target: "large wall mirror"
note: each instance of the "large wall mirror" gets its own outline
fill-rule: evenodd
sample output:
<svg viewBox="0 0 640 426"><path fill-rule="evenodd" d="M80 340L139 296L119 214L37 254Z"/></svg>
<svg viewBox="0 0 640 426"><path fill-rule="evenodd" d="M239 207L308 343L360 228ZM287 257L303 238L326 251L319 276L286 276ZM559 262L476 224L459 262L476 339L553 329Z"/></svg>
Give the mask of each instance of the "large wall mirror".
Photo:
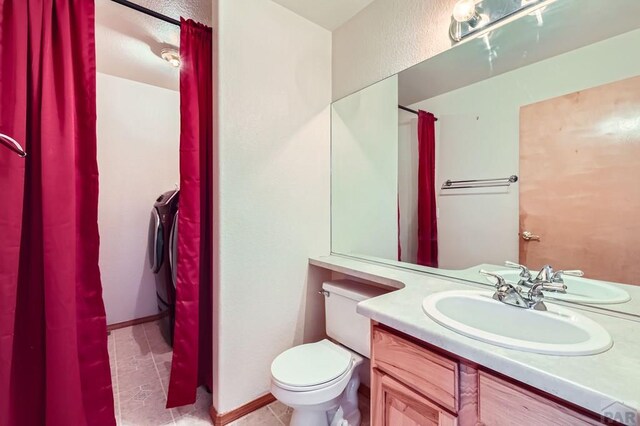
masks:
<svg viewBox="0 0 640 426"><path fill-rule="evenodd" d="M439 55L332 104L332 252L487 285L494 279L479 274L479 268L496 272L512 283L523 283L527 268L534 278L545 265L550 265L567 289L544 295L559 301L640 316L640 19L640 1L558 0L542 10L460 44Z"/></svg>

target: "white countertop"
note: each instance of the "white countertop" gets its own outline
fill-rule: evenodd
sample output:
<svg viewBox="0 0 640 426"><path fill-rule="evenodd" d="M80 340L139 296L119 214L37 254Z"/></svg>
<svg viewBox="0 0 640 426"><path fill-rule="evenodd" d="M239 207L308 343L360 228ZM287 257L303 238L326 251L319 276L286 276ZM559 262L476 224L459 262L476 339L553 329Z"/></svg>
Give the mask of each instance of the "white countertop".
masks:
<svg viewBox="0 0 640 426"><path fill-rule="evenodd" d="M598 322L611 334L614 343L612 348L604 353L588 356L558 356L542 355L503 348L463 336L434 322L422 311L422 300L433 292L477 288L459 281L437 277L423 273L336 255L310 258L310 264L394 288L398 290L359 303L357 309L360 314L463 358L541 390L596 413L604 413L612 404L616 404L616 412L627 409L640 413L640 328L640 323L598 313L580 310L582 314ZM640 414L635 417L640 421Z"/></svg>

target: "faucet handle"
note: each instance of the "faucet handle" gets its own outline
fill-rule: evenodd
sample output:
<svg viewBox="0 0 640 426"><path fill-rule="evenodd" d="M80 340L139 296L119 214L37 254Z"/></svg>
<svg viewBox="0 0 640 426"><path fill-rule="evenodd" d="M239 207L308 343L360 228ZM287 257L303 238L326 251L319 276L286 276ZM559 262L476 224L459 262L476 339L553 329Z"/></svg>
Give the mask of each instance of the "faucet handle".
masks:
<svg viewBox="0 0 640 426"><path fill-rule="evenodd" d="M529 269L525 266L514 262L508 261L504 261L505 266L512 268L518 268L521 270L520 275L520 277L526 280L530 279L531 278L531 274Z"/></svg>
<svg viewBox="0 0 640 426"><path fill-rule="evenodd" d="M565 282L541 282L541 290L552 292L561 293L566 293L567 287L564 283Z"/></svg>
<svg viewBox="0 0 640 426"><path fill-rule="evenodd" d="M478 271L478 272L483 275L488 277L492 277L497 279L497 283L495 285L496 288L499 288L508 285L505 280L501 275L482 269Z"/></svg>
<svg viewBox="0 0 640 426"><path fill-rule="evenodd" d="M557 275L561 277L561 275L565 275L579 277L583 277L585 273L581 270L558 270L560 271L556 271L554 275Z"/></svg>
<svg viewBox="0 0 640 426"><path fill-rule="evenodd" d="M554 291L557 291L566 293L566 287L568 286L564 285L563 275L573 276L580 277L584 276L584 272L580 270L560 270L554 272L551 277L551 284L560 285L563 287Z"/></svg>

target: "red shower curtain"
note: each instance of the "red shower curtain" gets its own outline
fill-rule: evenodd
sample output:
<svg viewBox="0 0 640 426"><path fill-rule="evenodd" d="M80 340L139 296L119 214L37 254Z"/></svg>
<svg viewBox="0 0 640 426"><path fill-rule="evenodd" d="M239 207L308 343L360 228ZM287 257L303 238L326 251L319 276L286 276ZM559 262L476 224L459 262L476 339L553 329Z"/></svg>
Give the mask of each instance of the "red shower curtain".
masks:
<svg viewBox="0 0 640 426"><path fill-rule="evenodd" d="M213 148L213 94L212 29L189 20L181 20L181 39L180 54L182 62L180 76L181 111L180 172L180 197L175 324L173 357L167 404L168 408L194 403L196 398L196 389L200 384L211 388L212 382L212 224L213 204L212 158Z"/></svg>
<svg viewBox="0 0 640 426"><path fill-rule="evenodd" d="M0 131L21 142L29 155L24 160L0 145L0 192L2 196L0 211L0 425L50 426L115 425L107 347L106 323L98 264L99 239L97 222L98 176L96 153L96 104L94 26L94 3L86 0L0 0Z"/></svg>
<svg viewBox="0 0 640 426"><path fill-rule="evenodd" d="M435 188L435 118L433 114L420 110L418 120L419 163L418 172L418 239L417 264L432 267L438 267L438 245Z"/></svg>

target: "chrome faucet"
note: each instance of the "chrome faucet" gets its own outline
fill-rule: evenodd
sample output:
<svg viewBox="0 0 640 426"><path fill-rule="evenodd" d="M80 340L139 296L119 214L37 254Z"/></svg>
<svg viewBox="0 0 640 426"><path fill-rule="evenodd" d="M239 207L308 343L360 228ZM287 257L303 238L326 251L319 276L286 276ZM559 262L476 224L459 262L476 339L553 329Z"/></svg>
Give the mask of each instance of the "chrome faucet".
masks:
<svg viewBox="0 0 640 426"><path fill-rule="evenodd" d="M549 265L544 265L541 270L540 270L536 276L533 281L538 282L551 282L552 278L554 274L553 268Z"/></svg>
<svg viewBox="0 0 640 426"><path fill-rule="evenodd" d="M561 274L557 276L553 269L550 265L544 265L543 267L536 276L531 282L533 285L538 284L547 284L549 291L562 293L566 293L567 286L566 286L561 278Z"/></svg>
<svg viewBox="0 0 640 426"><path fill-rule="evenodd" d="M496 290L493 296L494 299L506 304L522 308L542 311L546 311L547 308L543 301L544 296L545 284L541 283L536 283L530 288L526 294L523 294L522 287L507 283L503 277L497 274L484 270L478 271L483 275L495 278L498 282L495 284Z"/></svg>
<svg viewBox="0 0 640 426"><path fill-rule="evenodd" d="M531 282L533 284L541 283L545 285L545 290L553 292L566 293L567 287L564 283L562 276L565 275L580 277L584 276L583 272L579 270L562 270L554 271L550 265L545 265Z"/></svg>
<svg viewBox="0 0 640 426"><path fill-rule="evenodd" d="M530 271L526 266L507 261L505 262L505 266L513 268L517 268L521 269L518 285L524 287L531 288L537 284L544 284L543 289L545 291L561 293L566 293L567 287L564 283L563 275L567 275L579 277L585 276L583 272L579 270L564 270L554 271L550 265L544 265L534 278L533 277Z"/></svg>

